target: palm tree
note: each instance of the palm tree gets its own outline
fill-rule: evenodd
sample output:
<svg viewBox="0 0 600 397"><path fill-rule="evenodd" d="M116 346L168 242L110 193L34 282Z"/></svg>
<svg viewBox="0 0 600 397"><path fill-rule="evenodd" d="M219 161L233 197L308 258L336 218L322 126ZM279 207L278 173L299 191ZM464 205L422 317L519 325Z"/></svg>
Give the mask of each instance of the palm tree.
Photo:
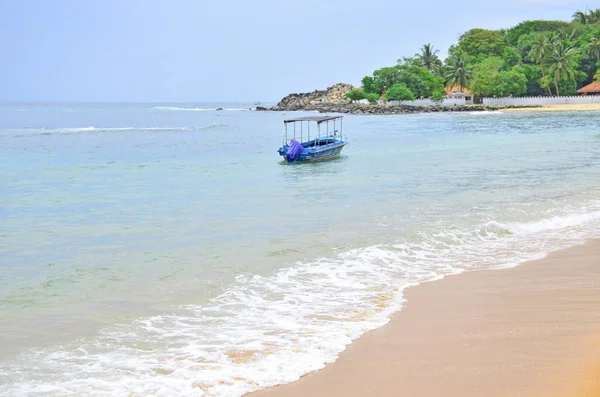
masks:
<svg viewBox="0 0 600 397"><path fill-rule="evenodd" d="M472 67L467 62L465 55L463 53L459 53L448 59L444 76L447 80L447 86L450 87L458 86L460 89L467 88L472 80Z"/></svg>
<svg viewBox="0 0 600 397"><path fill-rule="evenodd" d="M547 39L550 44L554 44L555 43L563 40L564 39L560 31L552 31L547 33Z"/></svg>
<svg viewBox="0 0 600 397"><path fill-rule="evenodd" d="M544 61L544 63L554 80L556 91L556 95L559 96L559 90L558 83L563 80L574 78L574 71L577 66L574 56L578 53L567 40L554 42L552 45L551 51Z"/></svg>
<svg viewBox="0 0 600 397"><path fill-rule="evenodd" d="M558 31L557 37L560 39L565 40L572 40L576 37L577 29L578 28L575 27L571 28L560 28Z"/></svg>
<svg viewBox="0 0 600 397"><path fill-rule="evenodd" d="M425 67L428 71L433 72L437 70L441 66L441 62L438 57L439 50L435 49L431 44L427 44L420 48L421 52L415 55L415 58L419 61L420 65Z"/></svg>
<svg viewBox="0 0 600 397"><path fill-rule="evenodd" d="M578 9L578 11L574 13L572 17L574 22L578 22L585 25L586 24L588 23L588 14L585 12L579 11Z"/></svg>
<svg viewBox="0 0 600 397"><path fill-rule="evenodd" d="M600 29L598 29L593 35L587 48L591 56L597 58L595 59L600 61Z"/></svg>
<svg viewBox="0 0 600 397"><path fill-rule="evenodd" d="M533 45L528 55L536 64L541 64L542 77L542 81L547 81L545 74L545 68L543 62L550 52L552 47L549 39L547 35L543 34L539 34L534 37ZM549 95L551 95L550 87L546 83L545 87Z"/></svg>
<svg viewBox="0 0 600 397"><path fill-rule="evenodd" d="M582 24L592 24L600 22L600 9L590 10L588 11L586 8L586 12L578 11L574 13L572 17L574 22L578 22Z"/></svg>

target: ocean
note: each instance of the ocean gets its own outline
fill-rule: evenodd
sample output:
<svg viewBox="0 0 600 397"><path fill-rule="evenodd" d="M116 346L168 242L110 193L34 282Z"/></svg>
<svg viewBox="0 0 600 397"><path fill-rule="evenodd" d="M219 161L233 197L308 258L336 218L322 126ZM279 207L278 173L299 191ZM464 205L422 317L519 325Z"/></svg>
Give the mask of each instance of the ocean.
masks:
<svg viewBox="0 0 600 397"><path fill-rule="evenodd" d="M144 104L1 103L0 114L0 396L133 395L240 396L251 391L294 380L335 360L348 344L367 331L383 326L403 305L405 288L465 271L511 267L600 235L600 112L520 113L474 112L381 116L345 115L343 127L349 142L338 159L314 164L284 164L279 157L284 117L313 114L248 111L253 103Z"/></svg>

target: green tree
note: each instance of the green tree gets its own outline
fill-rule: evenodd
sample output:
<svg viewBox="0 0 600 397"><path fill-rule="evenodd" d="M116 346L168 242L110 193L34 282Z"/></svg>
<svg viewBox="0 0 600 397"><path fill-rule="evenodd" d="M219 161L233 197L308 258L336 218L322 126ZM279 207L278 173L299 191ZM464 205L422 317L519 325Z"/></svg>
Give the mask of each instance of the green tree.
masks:
<svg viewBox="0 0 600 397"><path fill-rule="evenodd" d="M415 96L413 92L403 83L397 83L388 89L386 95L386 101L408 101L415 100Z"/></svg>
<svg viewBox="0 0 600 397"><path fill-rule="evenodd" d="M487 97L495 95L494 90L494 84L497 79L503 64L503 60L499 57L490 57L473 67L473 80L470 87L471 90L475 96L483 96Z"/></svg>
<svg viewBox="0 0 600 397"><path fill-rule="evenodd" d="M375 79L371 76L365 76L361 81L364 92L369 93L375 93Z"/></svg>
<svg viewBox="0 0 600 397"><path fill-rule="evenodd" d="M457 86L461 89L464 88L468 88L473 78L472 67L467 62L466 56L462 53L458 53L458 54L448 59L448 61L444 75L447 81L446 85L450 87Z"/></svg>
<svg viewBox="0 0 600 397"><path fill-rule="evenodd" d="M391 67L384 67L373 72L373 76L368 76L362 79L364 92L375 93L381 95L394 85L398 83L403 83L410 89L412 93L418 97L429 97L433 92L441 90L444 86L444 82L442 77L436 76L430 72L424 67L419 65L410 58L404 58L408 61Z"/></svg>
<svg viewBox="0 0 600 397"><path fill-rule="evenodd" d="M377 103L380 98L380 95L375 93L365 93L364 95L364 99L366 99L372 104L373 104Z"/></svg>
<svg viewBox="0 0 600 397"><path fill-rule="evenodd" d="M515 66L521 64L522 59L520 55L516 49L512 47L506 47L503 54L502 53L502 57L504 61L504 66L506 70L510 69Z"/></svg>
<svg viewBox="0 0 600 397"><path fill-rule="evenodd" d="M552 45L547 34L538 34L534 36L533 43L532 47L529 53L529 58L537 64L542 65L541 68L542 76L543 80L539 80L545 83L549 81L545 77L544 67L543 63L552 50ZM545 85L547 86L543 86L547 91L550 96L551 93L549 85Z"/></svg>
<svg viewBox="0 0 600 397"><path fill-rule="evenodd" d="M589 24L587 25L580 25L577 36L572 42L573 44L573 48L576 49L579 54L578 59L578 70L584 72L587 76L582 85L590 84L593 80L593 77L598 67L600 51L600 26L597 24Z"/></svg>
<svg viewBox="0 0 600 397"><path fill-rule="evenodd" d="M577 67L577 63L575 57L577 55L577 51L575 51L566 39L561 41L554 41L552 44L552 48L548 56L545 58L544 65L547 69L554 82L556 90L556 95L560 96L559 83L563 80L574 80L575 76L575 71Z"/></svg>
<svg viewBox="0 0 600 397"><path fill-rule="evenodd" d="M528 55L531 60L535 63L540 64L550 52L552 48L550 41L547 35L543 34L538 34L534 36L531 48Z"/></svg>
<svg viewBox="0 0 600 397"><path fill-rule="evenodd" d="M420 60L417 56L418 54L414 57L402 57L397 60L397 64L400 65L418 66L422 66Z"/></svg>
<svg viewBox="0 0 600 397"><path fill-rule="evenodd" d="M426 44L419 50L422 51L414 56L418 61L419 65L425 67L430 73L435 73L441 69L442 63L438 56L439 50L435 49L431 44Z"/></svg>
<svg viewBox="0 0 600 397"><path fill-rule="evenodd" d="M377 70L373 72L374 82L373 91L381 95L388 89L392 86L399 81L400 76L400 72L398 66L391 67L385 67Z"/></svg>
<svg viewBox="0 0 600 397"><path fill-rule="evenodd" d="M567 95L576 95L576 91L578 86L578 72L575 72L575 75L573 79L560 80L559 84L560 94L564 96Z"/></svg>
<svg viewBox="0 0 600 397"><path fill-rule="evenodd" d="M358 101L363 99L367 99L370 103L375 103L379 100L380 96L378 94L374 93L368 93L366 92L362 89L355 89L346 93L346 98L347 98L353 101Z"/></svg>
<svg viewBox="0 0 600 397"><path fill-rule="evenodd" d="M499 57L490 57L474 67L472 89L473 93L478 96L496 96L500 97L511 96L520 96L526 93L527 89L527 77L523 70L520 66L516 66L508 70L503 70L505 66L505 62Z"/></svg>
<svg viewBox="0 0 600 397"><path fill-rule="evenodd" d="M600 9L594 9L596 10L591 10L584 12L578 10L578 11L573 14L573 21L584 25L589 24L594 24L600 22Z"/></svg>
<svg viewBox="0 0 600 397"><path fill-rule="evenodd" d="M361 100L365 98L365 93L363 90L357 89L356 89L348 91L345 96L352 101L356 101Z"/></svg>
<svg viewBox="0 0 600 397"><path fill-rule="evenodd" d="M598 61L600 61L600 29L597 29L591 37L587 49L588 50L590 55Z"/></svg>
<svg viewBox="0 0 600 397"><path fill-rule="evenodd" d="M532 20L534 21L525 21L508 30L505 36L506 41L512 46L516 46L521 37L529 34L549 32L557 31L562 28L566 28L569 26L569 22L560 21Z"/></svg>
<svg viewBox="0 0 600 397"><path fill-rule="evenodd" d="M430 97L432 93L438 90L443 89L444 85L443 78L435 76L424 67L415 65L405 64L398 66L399 74L398 82L404 83L418 98L423 97Z"/></svg>
<svg viewBox="0 0 600 397"><path fill-rule="evenodd" d="M503 71L499 73L495 82L495 95L500 97L511 96L521 96L525 94L527 90L527 77L521 70L519 66L514 66L511 70Z"/></svg>
<svg viewBox="0 0 600 397"><path fill-rule="evenodd" d="M493 56L502 56L506 48L506 43L503 36L499 32L495 31L476 28L468 31L459 38L458 48L474 60L475 63L482 60L486 57Z"/></svg>
<svg viewBox="0 0 600 397"><path fill-rule="evenodd" d="M587 24L588 22L588 14L584 12L578 10L578 11L574 13L572 17L574 22L578 22L582 24Z"/></svg>
<svg viewBox="0 0 600 397"><path fill-rule="evenodd" d="M525 76L527 80L526 85L526 91L525 95L532 96L538 96L546 94L550 95L546 89L548 86L547 84L543 86L541 84L543 76L541 66L537 65L525 64L520 65L520 69Z"/></svg>
<svg viewBox="0 0 600 397"><path fill-rule="evenodd" d="M432 93L429 98L435 103L437 104L441 104L446 97L446 92L442 89L440 90L438 90Z"/></svg>
<svg viewBox="0 0 600 397"><path fill-rule="evenodd" d="M520 37L516 46L516 48L522 59L526 62L530 62L529 54L534 44L534 37L539 33L530 33Z"/></svg>

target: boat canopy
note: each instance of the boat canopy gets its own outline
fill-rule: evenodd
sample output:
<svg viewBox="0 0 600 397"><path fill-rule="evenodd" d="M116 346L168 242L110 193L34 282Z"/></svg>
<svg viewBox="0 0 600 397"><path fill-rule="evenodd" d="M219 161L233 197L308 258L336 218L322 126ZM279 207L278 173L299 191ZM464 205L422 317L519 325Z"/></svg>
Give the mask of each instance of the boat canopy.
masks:
<svg viewBox="0 0 600 397"><path fill-rule="evenodd" d="M332 120L340 119L344 116L307 116L303 117L300 117L293 119L284 120L284 123L300 122L305 121L316 121L318 125L319 124Z"/></svg>
<svg viewBox="0 0 600 397"><path fill-rule="evenodd" d="M315 135L319 141L321 137L321 124L325 122L325 135L326 137L330 136L329 129L329 121L333 121L333 136L336 137L338 131L336 128L336 120L339 120L339 127L341 132L342 126L342 120L343 116L305 116L292 119L284 120L284 130L282 140L284 146L288 141L288 124L293 122L293 138L295 141L297 130L297 122L299 122L299 134L300 142L305 143L303 140L303 127L305 120L307 123L307 133L308 141L311 141L310 127L311 121L317 122L317 134L313 133L313 140Z"/></svg>

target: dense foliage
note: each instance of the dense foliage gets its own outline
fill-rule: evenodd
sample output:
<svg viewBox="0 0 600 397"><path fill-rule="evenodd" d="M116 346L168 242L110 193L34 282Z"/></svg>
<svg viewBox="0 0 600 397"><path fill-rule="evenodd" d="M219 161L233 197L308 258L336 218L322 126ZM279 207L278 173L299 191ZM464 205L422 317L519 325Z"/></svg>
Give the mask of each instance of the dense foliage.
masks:
<svg viewBox="0 0 600 397"><path fill-rule="evenodd" d="M402 83L397 83L390 87L387 91L386 97L388 101L410 101L415 99L413 92L408 88L406 84Z"/></svg>
<svg viewBox="0 0 600 397"><path fill-rule="evenodd" d="M365 91L360 89L356 89L348 92L346 95L347 98L353 101L358 101L364 99L368 100L369 102L373 104L377 102L381 96L377 94L365 92Z"/></svg>
<svg viewBox="0 0 600 397"><path fill-rule="evenodd" d="M474 96L573 95L577 89L594 81L600 81L600 9L584 11L577 11L570 22L537 20L523 22L507 30L472 29L461 35L457 43L449 48L447 57L444 62L438 57L439 50L427 43L412 57L402 57L395 65L375 70L371 76L365 76L362 80L362 89L353 91L347 95L350 100L368 99L372 103L382 97L388 100L408 100L418 98L429 98L438 103L445 97L445 87L456 87L470 90Z"/></svg>

